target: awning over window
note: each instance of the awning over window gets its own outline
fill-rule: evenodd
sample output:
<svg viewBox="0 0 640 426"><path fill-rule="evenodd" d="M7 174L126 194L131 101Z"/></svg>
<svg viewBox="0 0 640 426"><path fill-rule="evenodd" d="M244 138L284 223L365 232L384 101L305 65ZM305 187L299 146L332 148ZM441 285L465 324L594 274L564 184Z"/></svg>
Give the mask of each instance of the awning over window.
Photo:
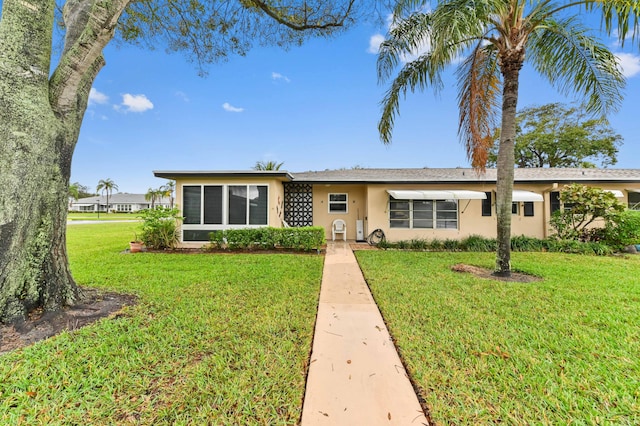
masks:
<svg viewBox="0 0 640 426"><path fill-rule="evenodd" d="M486 195L485 192L464 190L386 190L394 199L401 200L440 200L459 199L463 200L480 199L486 199Z"/></svg>
<svg viewBox="0 0 640 426"><path fill-rule="evenodd" d="M640 189L627 189L628 192L639 193L640 193Z"/></svg>
<svg viewBox="0 0 640 426"><path fill-rule="evenodd" d="M540 202L544 201L543 196L540 194L529 191L521 190L514 190L512 196L512 202Z"/></svg>
<svg viewBox="0 0 640 426"><path fill-rule="evenodd" d="M609 192L613 194L616 198L624 198L624 195L622 191L618 190L604 190L605 192Z"/></svg>

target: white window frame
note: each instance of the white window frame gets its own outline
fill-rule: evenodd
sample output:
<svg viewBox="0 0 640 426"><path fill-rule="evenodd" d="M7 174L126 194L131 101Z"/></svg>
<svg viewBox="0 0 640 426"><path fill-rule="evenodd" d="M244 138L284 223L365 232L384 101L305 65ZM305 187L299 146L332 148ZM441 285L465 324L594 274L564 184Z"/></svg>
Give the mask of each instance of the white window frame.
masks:
<svg viewBox="0 0 640 426"><path fill-rule="evenodd" d="M224 183L220 184L216 183L186 183L181 185L181 196L182 206L184 206L184 187L200 187L200 224L181 224L181 231L211 231L230 229L259 228L269 226L270 220L270 185L262 183ZM250 203L247 197L246 216L247 224L229 224L229 186L246 186L248 196L251 186L263 187L267 187L267 199L266 224L249 224L250 218L249 214L250 210ZM204 186L217 186L222 187L222 224L204 224L204 209L205 205L204 200ZM181 232L181 242L196 243L205 242L208 240L188 241L184 241L184 233Z"/></svg>
<svg viewBox="0 0 640 426"><path fill-rule="evenodd" d="M402 200L390 198L389 203L387 207L389 228L392 230L405 230L409 229L414 230L459 230L460 222L459 201L454 199L450 200ZM433 213L432 222L433 226L430 228L418 228L414 227L414 201L431 201L433 204ZM437 226L438 219L437 214L438 210L437 207L437 201L443 201L454 202L456 205L456 228L445 228ZM409 202L409 228L391 227L391 201L404 202Z"/></svg>
<svg viewBox="0 0 640 426"><path fill-rule="evenodd" d="M348 214L348 199L349 201L348 193L329 193L328 196L328 213L331 214ZM332 201L331 198L332 195L344 195L345 197L345 201ZM344 204L345 206L345 210L343 211L332 211L332 206L335 205L341 205Z"/></svg>

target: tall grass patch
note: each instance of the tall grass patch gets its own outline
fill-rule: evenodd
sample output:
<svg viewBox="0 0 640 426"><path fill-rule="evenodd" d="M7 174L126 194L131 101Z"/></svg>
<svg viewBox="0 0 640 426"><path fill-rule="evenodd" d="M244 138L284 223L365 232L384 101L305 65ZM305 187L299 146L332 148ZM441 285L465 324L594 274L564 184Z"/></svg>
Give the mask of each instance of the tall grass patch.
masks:
<svg viewBox="0 0 640 426"><path fill-rule="evenodd" d="M356 253L362 269L411 375L437 424L640 424L640 270L640 256L620 257L591 257L554 253L512 253L514 268L543 278L542 282L526 283L496 281L450 271L452 264L463 263L492 268L496 255L488 253L434 253L361 251Z"/></svg>
<svg viewBox="0 0 640 426"><path fill-rule="evenodd" d="M308 356L310 350L322 269L322 257L285 254L235 255L141 253L122 254L138 224L127 224L83 225L69 228L68 239L71 267L76 280L82 285L137 294L141 304L126 310L123 316L102 321L74 332L69 332L0 358L0 423L5 424L296 424L300 418Z"/></svg>

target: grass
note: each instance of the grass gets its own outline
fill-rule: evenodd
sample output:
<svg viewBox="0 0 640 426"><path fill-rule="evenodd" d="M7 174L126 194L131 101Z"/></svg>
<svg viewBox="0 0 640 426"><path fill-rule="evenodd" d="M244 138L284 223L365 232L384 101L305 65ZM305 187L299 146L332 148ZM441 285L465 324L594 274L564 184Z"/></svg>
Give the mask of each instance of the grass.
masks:
<svg viewBox="0 0 640 426"><path fill-rule="evenodd" d="M138 224L133 223L78 225L68 229L68 244L72 271L79 284L140 295L140 305L126 310L124 316L105 320L73 332L67 332L0 358L0 424L125 424L146 425L179 424L221 424L263 425L295 424L299 421L321 277L323 257L315 255L260 254L256 255L122 254Z"/></svg>
<svg viewBox="0 0 640 426"><path fill-rule="evenodd" d="M437 424L601 424L640 425L640 262L640 257L600 257L544 253L513 253L513 264L521 270L545 278L541 283L505 283L452 272L450 266L459 262L492 268L495 255L488 253L423 253L360 251L356 256L411 375Z"/></svg>
<svg viewBox="0 0 640 426"><path fill-rule="evenodd" d="M78 220L87 221L87 220L94 221L101 220L99 221L110 220L140 220L137 213L100 213L98 216L98 213L84 212L68 212L68 221L74 221Z"/></svg>

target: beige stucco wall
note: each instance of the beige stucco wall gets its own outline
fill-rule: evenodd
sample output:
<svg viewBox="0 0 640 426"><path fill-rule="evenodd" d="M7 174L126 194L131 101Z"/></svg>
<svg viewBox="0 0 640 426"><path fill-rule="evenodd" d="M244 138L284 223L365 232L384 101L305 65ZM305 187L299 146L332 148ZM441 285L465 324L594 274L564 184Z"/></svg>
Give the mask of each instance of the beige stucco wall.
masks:
<svg viewBox="0 0 640 426"><path fill-rule="evenodd" d="M356 239L355 222L357 218L364 219L365 237L375 229L382 229L389 241L407 240L416 238L427 239L460 239L473 235L496 238L495 184L463 184L419 185L397 184L341 185L337 184L331 185L314 184L313 189L314 211L314 225L324 227L327 231L327 239L331 238L331 222L338 217L347 221L347 239ZM388 208L389 196L386 190L427 190L468 190L486 192L492 191L492 216L482 216L482 200L458 200L458 229L390 229ZM559 190L564 186L549 183L537 184L516 184L513 189L535 192L543 195L544 202L534 202L534 216L528 217L524 215L524 203L519 203L518 214L512 214L512 236L525 235L538 238L546 238L550 233L549 225L550 211L550 192ZM328 193L349 193L349 213L345 215L328 213ZM621 190L625 197L618 200L627 205L627 188L634 187L627 184L590 184L589 186L612 190Z"/></svg>
<svg viewBox="0 0 640 426"><path fill-rule="evenodd" d="M345 221L347 226L347 239L352 240L356 240L356 220L365 218L367 213L366 192L366 185L335 185L313 184L313 222L314 226L320 226L325 228L327 240L332 239L332 234L331 230L332 224L335 219L341 219ZM348 206L347 213L329 213L329 193L347 193ZM342 238L342 233L337 238ZM365 237L367 231L365 227Z"/></svg>
<svg viewBox="0 0 640 426"><path fill-rule="evenodd" d="M181 210L182 196L182 189L184 185L268 185L268 198L269 202L268 211L268 226L277 227L281 227L283 219L284 187L281 180L272 178L248 177L231 178L227 177L225 178L180 178L176 179L176 201L177 205ZM203 242L184 242L180 241L179 247L186 248L198 248L202 246ZM216 228L215 224L210 227Z"/></svg>

